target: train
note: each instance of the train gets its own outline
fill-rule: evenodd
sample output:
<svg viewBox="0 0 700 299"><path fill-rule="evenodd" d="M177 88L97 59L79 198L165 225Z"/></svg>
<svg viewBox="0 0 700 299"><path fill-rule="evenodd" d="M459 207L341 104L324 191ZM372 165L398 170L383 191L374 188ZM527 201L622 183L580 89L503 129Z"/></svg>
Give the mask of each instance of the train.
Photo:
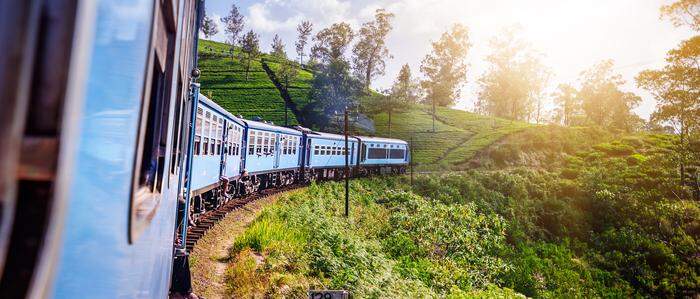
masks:
<svg viewBox="0 0 700 299"><path fill-rule="evenodd" d="M345 148L345 136L314 131L306 128L277 126L266 121L236 117L199 93L197 62L198 31L204 12L204 0L110 0L88 1L60 0L31 0L23 1L0 1L0 41L0 67L0 141L0 298L167 298L182 280L182 254L188 226L202 213L213 209L230 198L290 184L343 177L346 156L349 160L352 175L403 172L410 158L408 145L400 140L351 135Z"/></svg>
<svg viewBox="0 0 700 299"><path fill-rule="evenodd" d="M232 197L238 197L257 192L264 189L282 187L297 183L306 183L319 180L340 179L345 177L346 155L349 175L358 176L366 176L372 174L404 174L410 158L410 152L406 141L396 139L349 135L346 148L344 135L315 131L300 126L290 127L276 126L272 122L245 119L241 116L235 116L202 94L198 94L195 121L190 134L193 139L191 152L192 166L186 177L191 178L191 183L186 186L187 202L193 202L187 205L190 209L189 219L197 220L197 215L220 206L226 200Z"/></svg>

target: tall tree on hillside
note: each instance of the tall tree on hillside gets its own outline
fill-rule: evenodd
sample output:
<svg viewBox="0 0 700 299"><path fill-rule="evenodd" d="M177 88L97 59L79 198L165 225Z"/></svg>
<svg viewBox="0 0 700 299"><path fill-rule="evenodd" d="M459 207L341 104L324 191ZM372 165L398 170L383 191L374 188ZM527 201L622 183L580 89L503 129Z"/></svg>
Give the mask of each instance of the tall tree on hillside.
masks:
<svg viewBox="0 0 700 299"><path fill-rule="evenodd" d="M657 102L656 110L651 117L653 121L669 123L674 127L679 136L679 144L677 152L680 169L681 184L685 184L685 165L693 159L688 136L700 132L700 36L696 36L688 40L684 41L676 48L669 51L666 57L666 66L658 70L645 70L636 77L637 85L651 92Z"/></svg>
<svg viewBox="0 0 700 299"><path fill-rule="evenodd" d="M462 86L466 81L466 75L467 67L464 60L471 45L469 41L468 31L466 27L460 24L454 24L450 31L443 33L441 37L438 41L432 43L432 52L427 55L423 60L420 68L426 79L421 81L421 85L425 90L427 98L431 101L432 105L433 123L433 131L435 131L435 121L436 105L441 106L447 106L454 103L455 99L459 96Z"/></svg>
<svg viewBox="0 0 700 299"><path fill-rule="evenodd" d="M591 68L581 73L581 79L582 83L579 91L579 95L582 100L582 108L589 123L627 131L633 131L640 118L631 111L638 106L641 100L638 96L621 90L622 86L625 82L620 75L614 72L614 61L605 59Z"/></svg>
<svg viewBox="0 0 700 299"><path fill-rule="evenodd" d="M677 26L688 26L696 31L700 31L700 0L679 0L671 4L661 6L661 16L668 18Z"/></svg>
<svg viewBox="0 0 700 299"><path fill-rule="evenodd" d="M260 55L259 46L259 36L251 30L243 36L240 41L242 57L243 61L242 62L244 66L245 70L246 77L246 81L248 80L250 68L252 61L256 59Z"/></svg>
<svg viewBox="0 0 700 299"><path fill-rule="evenodd" d="M515 28L508 28L500 35L490 40L490 45L493 51L486 59L490 64L489 70L479 79L480 91L476 105L479 111L491 115L510 119L527 121L534 120L539 123L542 117L543 97L543 92L549 77L549 72L542 62L537 53L531 50L527 42L516 37L519 31Z"/></svg>
<svg viewBox="0 0 700 299"><path fill-rule="evenodd" d="M326 28L318 32L314 39L315 43L311 51L313 57L323 64L328 64L336 60L342 60L347 62L344 56L344 54L354 37L354 33L349 24L342 22L333 24L328 28Z"/></svg>
<svg viewBox="0 0 700 299"><path fill-rule="evenodd" d="M315 67L316 71L310 92L310 97L315 101L314 106L320 110L320 114L304 119L312 119L319 127L324 128L328 127L332 114L342 111L346 107L350 108L354 107L361 90L361 83L350 75L350 65L345 57L345 53L354 35L352 30L347 23L337 23L318 32L314 38L315 44L312 49L312 58L317 62Z"/></svg>
<svg viewBox="0 0 700 299"><path fill-rule="evenodd" d="M299 58L299 63L303 65L303 59L306 45L307 45L309 37L313 29L313 26L311 22L307 20L303 20L297 27L297 32L298 36L297 40L295 44L296 52Z"/></svg>
<svg viewBox="0 0 700 299"><path fill-rule="evenodd" d="M578 96L578 90L569 84L560 84L557 88L553 95L554 103L556 104L555 113L555 118L559 124L566 126L570 126L574 124L574 120L581 113L581 102Z"/></svg>
<svg viewBox="0 0 700 299"><path fill-rule="evenodd" d="M285 46L278 34L275 34L271 46L272 49L271 54L275 57L279 59L283 59L282 58L286 59L287 56L285 50Z"/></svg>
<svg viewBox="0 0 700 299"><path fill-rule="evenodd" d="M386 59L392 58L386 46L386 38L392 27L390 21L395 15L383 9L378 9L375 13L375 17L372 21L364 23L359 32L359 40L355 45L353 49L353 64L355 75L363 81L365 89L369 88L373 77L383 75L385 71Z"/></svg>
<svg viewBox="0 0 700 299"><path fill-rule="evenodd" d="M205 15L202 22L201 30L204 35L206 39L208 39L212 36L217 34L218 32L218 28L216 24L213 19L212 20L209 16Z"/></svg>
<svg viewBox="0 0 700 299"><path fill-rule="evenodd" d="M220 19L224 25L224 29L227 35L228 41L230 46L230 50L233 58L233 51L240 34L243 32L244 26L244 17L239 11L238 7L234 4L232 4L228 15Z"/></svg>
<svg viewBox="0 0 700 299"><path fill-rule="evenodd" d="M389 136L391 136L392 128L392 117L395 112L400 112L405 110L412 104L416 103L418 95L417 87L412 80L409 65L404 63L399 73L390 90L384 91L384 94L379 96L377 107L388 115L388 128Z"/></svg>
<svg viewBox="0 0 700 299"><path fill-rule="evenodd" d="M410 104L414 104L418 102L420 95L419 87L416 83L412 77L411 70L408 64L404 64L400 70L390 92L395 95L403 102Z"/></svg>

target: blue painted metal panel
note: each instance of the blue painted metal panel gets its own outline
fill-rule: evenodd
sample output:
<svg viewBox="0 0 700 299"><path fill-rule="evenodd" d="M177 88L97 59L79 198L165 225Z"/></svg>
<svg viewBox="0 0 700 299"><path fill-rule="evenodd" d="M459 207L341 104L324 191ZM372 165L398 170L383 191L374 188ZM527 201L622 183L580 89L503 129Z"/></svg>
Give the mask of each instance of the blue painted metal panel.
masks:
<svg viewBox="0 0 700 299"><path fill-rule="evenodd" d="M102 0L98 4L92 52L82 115L78 115L81 129L80 138L77 142L74 165L69 166L74 176L67 199L67 218L64 229L62 246L54 283L53 296L60 298L165 298L169 287L175 222L177 175L166 178L159 206L150 224L132 245L127 242L131 184L135 152L135 145L149 41L153 2L145 0L121 1Z"/></svg>
<svg viewBox="0 0 700 299"><path fill-rule="evenodd" d="M192 183L191 190L194 191L217 182L219 181L219 175L221 159L219 155L197 155L193 157L192 166Z"/></svg>
<svg viewBox="0 0 700 299"><path fill-rule="evenodd" d="M345 155L341 153L337 153L334 155L322 154L320 149L318 155L315 147L338 147L343 148L345 144L344 139L333 139L319 138L312 135L307 136L311 141L310 168L329 167L344 167L345 163ZM351 151L349 159L349 165L352 166L356 153L353 149L353 143L355 148L357 148L357 141L353 138L349 138L348 143L348 147Z"/></svg>

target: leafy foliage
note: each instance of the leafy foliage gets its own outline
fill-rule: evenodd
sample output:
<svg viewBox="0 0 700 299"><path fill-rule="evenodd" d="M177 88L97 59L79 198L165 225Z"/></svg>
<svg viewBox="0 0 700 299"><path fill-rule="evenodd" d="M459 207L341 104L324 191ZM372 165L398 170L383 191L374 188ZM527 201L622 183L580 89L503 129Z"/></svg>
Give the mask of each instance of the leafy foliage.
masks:
<svg viewBox="0 0 700 299"><path fill-rule="evenodd" d="M676 137L668 135L633 135L599 144L590 140L596 129L583 129L570 133L564 130L553 134L572 134L574 145L526 143L517 144L522 152L553 152L581 145L582 150L568 150L564 154L540 157L545 161L560 160L553 167L534 170L518 167L515 159L510 169L471 171L440 175L419 176L412 188L405 177L362 179L352 182L351 217L343 218L342 183L326 183L309 187L307 191L291 195L268 210L236 243L231 253L231 273L241 273L245 268L255 288L238 280L233 293L250 288L246 295L287 295L310 286L348 289L359 297L443 297L447 298L522 297L668 297L691 296L700 290L700 276L697 255L700 250L700 207L697 202L677 198L688 191L673 183L674 167L667 154ZM276 280L260 278L285 276L283 285ZM531 129L519 133L534 138ZM257 262L251 264L249 256L254 256Z"/></svg>

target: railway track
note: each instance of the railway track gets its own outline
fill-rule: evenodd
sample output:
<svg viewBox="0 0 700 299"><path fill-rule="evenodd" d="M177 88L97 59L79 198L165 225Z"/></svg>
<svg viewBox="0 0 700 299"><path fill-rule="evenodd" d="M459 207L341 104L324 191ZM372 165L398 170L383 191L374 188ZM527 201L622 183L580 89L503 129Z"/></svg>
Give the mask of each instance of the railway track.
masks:
<svg viewBox="0 0 700 299"><path fill-rule="evenodd" d="M188 228L187 231L186 248L187 252L191 252L198 240L202 238L210 228L214 226L219 221L225 217L228 213L241 208L250 203L259 199L306 186L302 184L293 184L285 187L264 190L248 196L233 199L214 210L201 214L195 225Z"/></svg>

